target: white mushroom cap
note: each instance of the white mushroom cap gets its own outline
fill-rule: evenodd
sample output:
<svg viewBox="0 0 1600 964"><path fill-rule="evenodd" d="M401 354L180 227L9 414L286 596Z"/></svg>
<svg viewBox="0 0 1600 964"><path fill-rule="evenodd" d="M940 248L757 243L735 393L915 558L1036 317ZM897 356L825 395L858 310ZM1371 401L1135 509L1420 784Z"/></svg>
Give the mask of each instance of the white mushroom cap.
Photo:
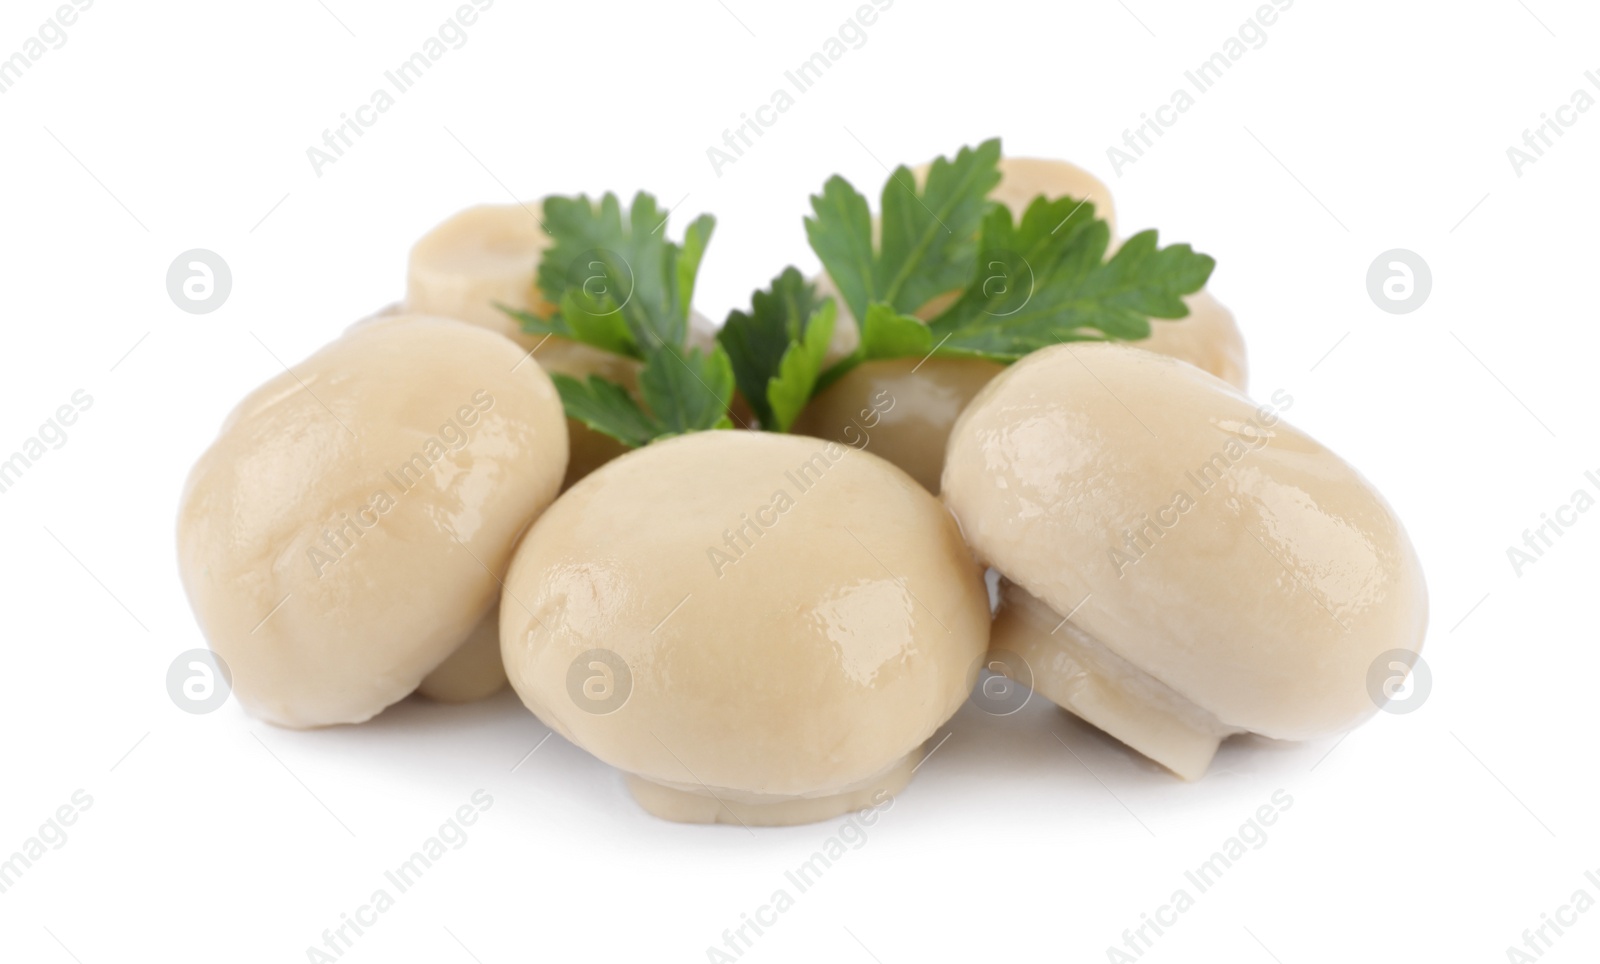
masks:
<svg viewBox="0 0 1600 964"><path fill-rule="evenodd" d="M1151 337L1131 344L1139 348L1182 360L1227 382L1241 392L1248 391L1248 359L1242 335L1231 312L1205 290L1183 298L1191 313L1182 319L1151 319Z"/></svg>
<svg viewBox="0 0 1600 964"><path fill-rule="evenodd" d="M540 299L535 283L536 266L552 240L541 225L542 209L540 202L474 206L445 219L415 243L409 257L405 308L408 313L454 318L501 333L529 349L541 339L523 333L516 321L494 306L498 303L514 309L542 314L551 308Z"/></svg>
<svg viewBox="0 0 1600 964"><path fill-rule="evenodd" d="M231 668L234 693L247 711L276 724L299 727L364 721L409 693L466 638L492 604L516 535L554 498L566 464L567 442L560 402L548 377L508 339L483 329L443 319L411 317L357 329L255 390L236 408L190 474L179 513L178 539L181 576L203 633Z"/></svg>
<svg viewBox="0 0 1600 964"><path fill-rule="evenodd" d="M990 614L983 578L944 507L906 475L877 457L811 438L742 431L695 433L650 445L604 466L567 492L525 535L511 568L501 609L501 637L507 671L522 700L549 726L630 775L636 799L660 817L699 822L789 823L827 818L904 784L918 748L965 700L988 641Z"/></svg>
<svg viewBox="0 0 1600 964"><path fill-rule="evenodd" d="M963 414L950 438L942 491L971 547L1017 588L1004 593L993 645L1025 655L1043 692L1183 776L1199 776L1223 734L1242 730L1297 741L1349 729L1376 710L1365 681L1376 657L1391 650L1419 650L1426 626L1427 597L1419 562L1400 522L1379 494L1346 462L1217 378L1160 355L1117 344L1075 344L1037 351L991 382Z"/></svg>

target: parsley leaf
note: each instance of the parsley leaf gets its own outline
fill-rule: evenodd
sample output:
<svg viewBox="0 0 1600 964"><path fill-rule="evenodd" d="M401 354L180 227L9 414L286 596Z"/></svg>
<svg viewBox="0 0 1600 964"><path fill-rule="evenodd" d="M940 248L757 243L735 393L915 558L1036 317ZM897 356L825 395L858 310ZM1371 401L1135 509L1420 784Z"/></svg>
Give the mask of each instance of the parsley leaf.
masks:
<svg viewBox="0 0 1600 964"><path fill-rule="evenodd" d="M645 404L653 414L661 436L732 427L728 412L732 400L735 381L732 367L727 354L719 344L706 354L697 349L682 350L669 344L648 352L647 361L639 377L639 384Z"/></svg>
<svg viewBox="0 0 1600 964"><path fill-rule="evenodd" d="M769 380L766 392L768 404L772 412L772 429L779 432L788 432L816 389L837 316L837 305L830 297L807 319L802 336L787 347L781 358L776 375Z"/></svg>
<svg viewBox="0 0 1600 964"><path fill-rule="evenodd" d="M729 409L737 386L766 430L787 431L811 398L862 361L907 357L974 357L1009 362L1059 341L1148 338L1151 318L1178 319L1189 313L1182 298L1203 288L1215 263L1184 243L1160 248L1155 230L1134 235L1107 259L1112 232L1086 200L1036 198L1015 222L1009 209L987 199L999 182L1000 141L994 139L934 162L921 189L906 166L893 171L881 194L881 222L875 230L867 199L840 176L828 179L804 222L808 239L860 328L860 345L849 357L822 369L840 309L790 266L753 295L750 310L732 312L709 353L686 348L695 279L716 222L708 215L691 223L680 246L664 239L667 214L648 193L637 194L625 216L616 195L546 199L545 219L552 241L536 272L540 291L555 311L549 318L514 312L528 332L555 334L643 361L636 394L602 378L554 377L568 416L633 447L685 432L731 427ZM953 298L926 324L915 315Z"/></svg>
<svg viewBox="0 0 1600 964"><path fill-rule="evenodd" d="M818 377L813 394L819 393L852 369L865 361L905 357L924 357L932 353L934 346L932 335L927 325L913 315L900 314L886 302L874 302L869 305L860 326L860 342L853 353L837 362Z"/></svg>
<svg viewBox="0 0 1600 964"><path fill-rule="evenodd" d="M861 342L857 352L863 360L921 356L933 351L933 338L928 326L915 316L898 313L886 303L878 302L869 306L861 330Z"/></svg>
<svg viewBox="0 0 1600 964"><path fill-rule="evenodd" d="M1107 261L1112 231L1086 200L1037 197L1014 224L1009 208L986 199L1000 179L998 139L933 162L921 195L904 166L893 173L883 191L881 241L875 251L871 215L866 198L840 177L831 178L812 200L814 215L805 221L809 242L860 325L861 342L858 350L819 375L812 393L820 392L863 361L904 357L974 357L1009 363L1036 349L1071 340L1137 340L1150 337L1150 318L1178 319L1189 314L1182 298L1204 287L1215 261L1184 244L1160 248L1154 230L1133 236ZM943 295L953 298L928 325L916 318Z"/></svg>
<svg viewBox="0 0 1600 964"><path fill-rule="evenodd" d="M750 311L733 310L716 337L729 355L740 390L763 428L785 432L799 409L790 410L796 386L804 384L807 399L815 385L816 374L832 333L836 312L831 299L823 299L814 287L791 265L774 278L767 289L753 292ZM771 398L776 390L784 416L780 417Z"/></svg>
<svg viewBox="0 0 1600 964"><path fill-rule="evenodd" d="M984 219L976 274L959 298L928 325L939 356L978 357L1007 362L1049 345L1072 340L1137 340L1150 336L1150 318L1182 319L1189 312L1182 298L1203 288L1215 265L1214 260L1183 243L1158 249L1157 231L1149 230L1130 237L1109 260L1104 259L1111 240L1107 223L1094 217L1093 205L1068 198L1053 199L1035 198L1014 226L1010 210L998 204Z"/></svg>
<svg viewBox="0 0 1600 964"><path fill-rule="evenodd" d="M665 239L667 214L649 193L637 193L625 217L618 197L608 192L596 202L586 196L545 198L544 225L552 240L537 268L537 283L543 298L558 309L548 318L506 309L529 333L559 335L617 353L644 359L647 350L664 345L681 346L686 343L695 277L716 221L707 214L690 223L681 246Z"/></svg>
<svg viewBox="0 0 1600 964"><path fill-rule="evenodd" d="M625 216L619 199L609 192L596 201L586 196L546 198L543 223L552 240L536 270L537 283L544 300L557 307L548 318L503 308L529 333L555 335L642 361L636 395L611 380L592 375L583 380L559 374L553 376L567 416L635 448L669 435L732 426L728 414L734 388L734 373L726 351L718 345L709 353L686 349L696 276L716 223L708 214L690 223L681 246L665 239L667 214L649 193L639 192Z"/></svg>
<svg viewBox="0 0 1600 964"><path fill-rule="evenodd" d="M658 425L638 405L623 387L612 381L593 375L582 381L569 375L554 373L551 377L561 398L566 415L631 447L640 447L658 435Z"/></svg>
<svg viewBox="0 0 1600 964"><path fill-rule="evenodd" d="M855 318L864 319L870 302L884 302L901 314L912 314L935 297L960 288L970 277L980 224L990 204L986 196L999 182L1000 141L994 138L974 148L962 148L953 160L939 157L930 168L925 186L918 192L912 172L905 165L895 169L882 191L881 241L874 252L873 226L866 198L839 175L828 179L820 195L812 196L813 215L805 220L807 237Z"/></svg>
<svg viewBox="0 0 1600 964"><path fill-rule="evenodd" d="M550 320L549 325L565 324L565 331L551 330L547 333L560 334L586 344L617 354L634 356L638 354L631 330L619 311L613 310L592 311L591 308L603 308L611 303L608 296L599 306L591 299L569 289L563 296L559 305L559 314ZM523 322L524 330L531 330L526 317Z"/></svg>
<svg viewBox="0 0 1600 964"><path fill-rule="evenodd" d="M719 345L709 353L668 346L646 349L647 360L638 377L643 406L619 384L594 374L583 380L561 374L551 375L568 416L631 447L640 447L658 439L691 432L733 427L728 412L734 389L733 369L726 353Z"/></svg>

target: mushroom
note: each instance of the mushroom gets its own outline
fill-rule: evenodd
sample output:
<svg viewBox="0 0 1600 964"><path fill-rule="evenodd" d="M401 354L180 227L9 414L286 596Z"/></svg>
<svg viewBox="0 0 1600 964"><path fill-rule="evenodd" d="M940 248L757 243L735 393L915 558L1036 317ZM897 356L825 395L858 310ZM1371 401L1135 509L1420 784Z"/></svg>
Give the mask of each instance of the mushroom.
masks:
<svg viewBox="0 0 1600 964"><path fill-rule="evenodd" d="M513 686L526 705L551 728L627 774L627 784L646 811L677 822L783 825L821 820L880 800L906 786L925 742L966 699L987 645L991 614L982 575L945 509L910 478L883 459L837 444L798 436L716 430L660 441L607 464L572 488L533 525L516 551L501 607L502 654Z"/></svg>
<svg viewBox="0 0 1600 964"><path fill-rule="evenodd" d="M1183 299L1189 310L1188 317L1176 320L1152 319L1150 338L1132 343L1140 348L1184 361L1225 381L1241 392L1248 392L1248 363L1245 345L1232 313L1205 289Z"/></svg>
<svg viewBox="0 0 1600 964"><path fill-rule="evenodd" d="M541 224L542 207L539 202L470 207L444 220L415 243L409 257L405 305L407 312L451 317L498 332L530 349L542 338L524 334L516 321L497 308L497 304L542 315L554 309L539 296L534 277L539 260L552 241Z"/></svg>
<svg viewBox="0 0 1600 964"><path fill-rule="evenodd" d="M931 358L920 364L901 360L869 361L856 366L819 394L797 420L794 431L870 448L911 474L932 492L938 493L946 440L957 416L985 384L1003 369L998 363L979 360ZM1231 314L1205 291L1184 299L1192 313L1182 320L1152 320L1152 335L1141 347L1187 361L1244 389L1247 372L1244 343ZM1065 161L1028 158L1001 158L1001 180L989 196L1019 216L1037 196L1079 198L1095 205L1096 214L1115 231L1115 212L1109 189L1089 172ZM859 332L831 279L825 273L815 280L821 293L832 296L842 306L826 360L829 364L850 354L859 342ZM937 316L957 295L952 293L933 300L915 314L927 321ZM881 428L862 424L876 412L882 415ZM891 401L896 415L878 411ZM915 171L919 183L926 177L926 166Z"/></svg>
<svg viewBox="0 0 1600 964"><path fill-rule="evenodd" d="M1246 731L1281 740L1308 740L1348 730L1377 710L1366 680L1376 659L1394 650L1419 651L1428 619L1426 590L1418 559L1396 514L1366 480L1333 453L1213 375L1161 355L1124 345L1098 343L1056 346L1030 355L991 382L959 418L951 437L941 493L975 552L1003 577L992 645L1025 660L1035 690L1184 778L1201 777L1224 736Z"/></svg>
<svg viewBox="0 0 1600 964"><path fill-rule="evenodd" d="M944 442L959 415L978 392L1005 368L989 361L946 358L902 358L861 363L812 400L796 420L792 432L834 440L870 451L901 468L932 493L938 493L945 454Z"/></svg>
<svg viewBox="0 0 1600 964"><path fill-rule="evenodd" d="M554 498L566 466L567 441L561 405L549 378L506 338L478 327L438 318L400 317L356 329L254 391L236 408L190 474L177 519L180 573L199 624L211 646L231 668L233 691L247 712L282 726L304 727L364 721L410 693L467 638L492 606L517 534Z"/></svg>
<svg viewBox="0 0 1600 964"><path fill-rule="evenodd" d="M508 683L500 652L498 606L492 604L489 612L482 618L463 643L443 662L425 676L417 688L417 693L435 701L449 703L466 703L486 698L500 691Z"/></svg>

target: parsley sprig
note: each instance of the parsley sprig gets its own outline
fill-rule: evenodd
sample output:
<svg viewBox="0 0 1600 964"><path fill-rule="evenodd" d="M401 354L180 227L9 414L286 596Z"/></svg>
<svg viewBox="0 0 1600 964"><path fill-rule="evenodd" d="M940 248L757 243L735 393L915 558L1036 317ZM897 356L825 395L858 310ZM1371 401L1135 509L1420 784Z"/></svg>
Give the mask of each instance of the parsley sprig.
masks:
<svg viewBox="0 0 1600 964"><path fill-rule="evenodd" d="M788 431L810 398L865 361L910 357L979 358L1008 363L1040 348L1070 340L1141 340L1151 334L1150 318L1180 319L1189 313L1182 298L1203 288L1215 262L1184 243L1161 247L1153 229L1132 236L1111 254L1111 228L1085 199L1036 197L1018 218L988 196L1000 181L1001 141L993 139L934 161L921 185L905 165L893 170L882 191L876 230L867 198L840 175L827 179L805 222L806 236L859 329L859 345L851 355L826 365L840 307L790 266L753 294L749 309L732 311L709 352L688 347L689 321L696 276L716 222L706 214L689 223L681 244L666 240L667 213L650 194L638 193L626 214L615 195L547 198L543 206L551 243L537 270L538 288L554 313L511 312L527 332L562 336L643 362L636 391L598 376L553 376L568 415L633 447L685 432L731 427L729 410L736 387L766 431Z"/></svg>
<svg viewBox="0 0 1600 964"><path fill-rule="evenodd" d="M1034 350L1069 340L1139 340L1150 336L1150 318L1178 319L1189 313L1182 297L1204 287L1215 261L1184 244L1160 248L1155 230L1131 236L1108 260L1111 230L1086 200L1037 197L1014 223L1010 209L987 198L999 181L1000 142L995 139L934 162L920 188L905 166L892 172L881 193L882 216L876 240L867 199L841 176L831 177L811 200L813 212L805 221L808 240L859 326L860 342L854 353L823 370L822 352L801 350L832 335L831 315L824 336L816 325L825 300L790 267L754 296L751 311L731 314L719 337L732 356L739 385L765 428L785 432L791 424L773 403L775 390L786 400L798 385L809 385L813 395L864 361L909 357L967 357L1009 363ZM735 346L760 345L761 351L741 353ZM920 316L943 304L926 322Z"/></svg>
<svg viewBox="0 0 1600 964"><path fill-rule="evenodd" d="M817 381L835 325L837 310L832 298L824 298L791 266L775 277L767 290L754 292L750 312L734 311L718 334L718 341L730 358L738 386L763 428L786 433L816 390Z"/></svg>
<svg viewBox="0 0 1600 964"><path fill-rule="evenodd" d="M592 375L582 380L563 374L551 375L568 416L629 446L641 446L661 437L733 426L728 412L734 392L734 374L728 355L719 344L707 352L687 346L695 278L716 222L707 214L691 222L680 245L666 239L668 214L649 193L638 193L625 217L618 197L608 192L596 202L586 196L546 198L543 221L552 241L537 269L537 284L543 299L558 308L548 316L503 308L529 333L559 336L642 361L636 395L614 381Z"/></svg>
<svg viewBox="0 0 1600 964"><path fill-rule="evenodd" d="M1108 223L1095 217L1094 205L1069 198L1038 198L1031 202L1015 225L1007 207L996 204L983 221L978 271L959 298L927 325L929 341L940 345L936 354L980 357L1005 363L1064 340L1138 340L1151 336L1150 318L1179 319L1189 313L1182 296L1201 290L1212 272L1215 260L1182 243L1159 249L1157 231L1147 230L1128 238L1108 260L1105 256L1111 240Z"/></svg>
<svg viewBox="0 0 1600 964"><path fill-rule="evenodd" d="M919 191L912 171L903 165L890 174L881 194L881 240L875 245L868 200L840 175L827 180L821 194L811 198L814 213L804 221L808 238L854 317L864 318L871 303L884 303L901 313L912 314L934 298L963 286L971 276L979 227L990 205L986 195L999 183L1000 141L994 138L974 148L962 148L953 160L939 157L931 166L925 184Z"/></svg>

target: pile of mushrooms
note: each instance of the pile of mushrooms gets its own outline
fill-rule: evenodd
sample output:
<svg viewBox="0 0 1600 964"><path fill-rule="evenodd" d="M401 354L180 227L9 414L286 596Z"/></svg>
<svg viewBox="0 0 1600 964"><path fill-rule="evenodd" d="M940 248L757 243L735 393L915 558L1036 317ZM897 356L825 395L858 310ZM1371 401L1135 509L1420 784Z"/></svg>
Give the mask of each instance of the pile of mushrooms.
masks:
<svg viewBox="0 0 1600 964"><path fill-rule="evenodd" d="M470 208L438 225L412 248L404 303L366 320L242 400L190 474L178 517L181 578L205 638L231 671L233 691L246 711L276 725L299 728L363 722L413 693L447 703L483 699L509 684L544 725L618 769L643 808L670 821L756 825L809 823L874 804L906 787L930 737L958 711L985 666L994 666L1182 778L1201 778L1222 740L1239 732L1302 741L1345 731L1375 713L1368 670L1383 653L1420 650L1428 616L1420 563L1395 513L1353 467L1248 397L1245 346L1233 316L1204 289L1186 296L1187 318L1161 322L1140 342L1082 341L1041 349L1008 366L978 357L866 360L815 394L787 434L736 429L690 432L632 449L566 413L550 375L602 376L633 392L642 372L637 359L520 326L511 314L551 315L534 277L550 244L537 203ZM1115 220L1106 185L1067 162L1004 158L990 200L1018 215L1038 196L1091 199L1108 225ZM842 309L826 353L848 357L863 336ZM693 312L687 344L712 346L715 327ZM954 293L915 313L930 321ZM838 290L826 271L814 280L823 295ZM985 568L998 572L997 599L985 587Z"/></svg>

